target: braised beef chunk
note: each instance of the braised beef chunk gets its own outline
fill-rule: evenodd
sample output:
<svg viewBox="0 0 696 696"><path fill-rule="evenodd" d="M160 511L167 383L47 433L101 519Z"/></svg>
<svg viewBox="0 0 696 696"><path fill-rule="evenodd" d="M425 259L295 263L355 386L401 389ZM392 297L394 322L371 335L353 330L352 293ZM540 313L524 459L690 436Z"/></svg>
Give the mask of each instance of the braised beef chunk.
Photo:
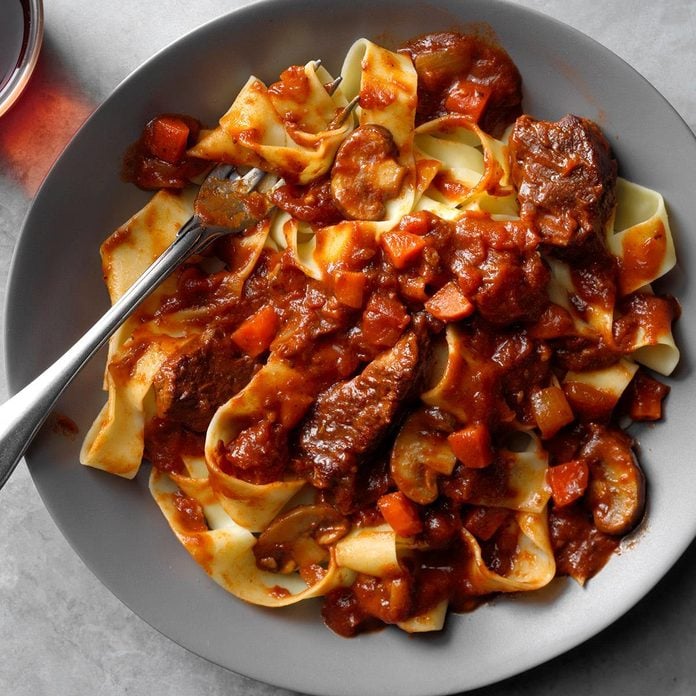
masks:
<svg viewBox="0 0 696 696"><path fill-rule="evenodd" d="M538 238L527 223L494 220L487 216L470 213L462 216L456 223L449 247L441 253L445 263L457 277L460 287L465 287L479 314L493 324L504 325L519 321L534 321L539 318L549 303L546 287L550 276L549 271L537 249Z"/></svg>
<svg viewBox="0 0 696 696"><path fill-rule="evenodd" d="M563 370L567 370L580 372L590 370L597 370L606 368L616 363L617 359L617 351L615 347L607 344L602 337L596 337L569 336L560 338L554 341L555 354L554 359L557 366Z"/></svg>
<svg viewBox="0 0 696 696"><path fill-rule="evenodd" d="M240 351L232 341L220 330L205 332L189 341L165 361L156 375L153 383L158 417L179 423L196 432L204 432L216 409L244 387L250 379L255 369L255 361Z"/></svg>
<svg viewBox="0 0 696 696"><path fill-rule="evenodd" d="M357 475L359 466L364 458L377 450L383 439L393 425L401 406L412 396L420 380L426 352L425 339L419 338L415 331L409 331L389 350L382 353L358 375L350 380L336 383L321 394L300 429L298 440L298 468L305 468L312 484L320 488L328 488L338 484L351 486Z"/></svg>
<svg viewBox="0 0 696 696"><path fill-rule="evenodd" d="M492 323L504 325L516 321L532 321L538 319L548 304L548 297L546 293L546 286L550 273L537 253L531 253L522 255L507 251L499 252L491 249L480 269L482 274L481 284L472 298L481 316Z"/></svg>
<svg viewBox="0 0 696 696"><path fill-rule="evenodd" d="M561 508L555 507L550 510L549 527L558 575L569 575L582 584L599 572L619 546L620 538L600 532L593 522L591 514L578 504L572 504Z"/></svg>
<svg viewBox="0 0 696 696"><path fill-rule="evenodd" d="M292 184L285 184L274 189L270 196L271 201L279 208L289 213L296 219L320 226L331 225L339 222L343 219L342 215L335 205L330 188L330 178L325 177L313 181L306 185Z"/></svg>
<svg viewBox="0 0 696 696"><path fill-rule="evenodd" d="M347 327L355 311L342 304L319 282L302 278L303 287L295 290L282 305L275 308L281 317L282 328L276 335L271 345L271 350L279 357L296 360L298 355L309 356L322 338L333 335Z"/></svg>
<svg viewBox="0 0 696 696"><path fill-rule="evenodd" d="M420 36L407 42L399 51L411 57L418 75L418 93L416 123L420 124L449 113L465 115L495 137L501 137L504 131L521 113L522 91L522 81L519 71L506 51L501 47L473 34L462 34L454 32L438 32Z"/></svg>
<svg viewBox="0 0 696 696"><path fill-rule="evenodd" d="M536 219L543 241L558 246L575 245L600 232L616 204L615 190L617 166L607 141L598 126L591 121L569 114L556 122L538 121L525 115L516 120L510 142L510 149L513 181L517 189L523 219Z"/></svg>
<svg viewBox="0 0 696 696"><path fill-rule="evenodd" d="M279 424L266 420L262 420L240 432L227 446L219 445L218 452L221 469L226 473L254 484L266 484L280 479L288 460L288 431Z"/></svg>

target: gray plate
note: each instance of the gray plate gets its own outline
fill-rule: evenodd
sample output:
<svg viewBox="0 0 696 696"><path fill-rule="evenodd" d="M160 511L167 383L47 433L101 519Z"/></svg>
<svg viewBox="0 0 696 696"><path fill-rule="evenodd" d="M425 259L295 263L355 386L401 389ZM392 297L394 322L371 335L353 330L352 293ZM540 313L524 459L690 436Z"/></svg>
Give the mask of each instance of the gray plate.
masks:
<svg viewBox="0 0 696 696"><path fill-rule="evenodd" d="M119 181L120 156L147 120L160 111L193 113L210 124L225 110L250 72L270 81L287 65L321 57L331 72L337 73L349 44L360 35L396 42L416 34L479 22L489 23L520 68L525 80L527 111L539 117L557 118L570 111L599 120L616 150L624 176L665 193L677 243L680 268L671 273L666 287L680 297L685 313L677 335L685 355L673 381L666 423L636 431L650 484L648 520L633 542L584 591L569 581L557 581L536 595L499 600L471 614L451 617L443 634L412 639L394 629L345 641L323 627L316 602L275 612L243 604L211 582L174 538L147 491L145 472L132 483L78 465L79 442L45 430L26 457L38 491L62 532L93 572L132 610L171 639L214 662L251 677L288 688L327 695L399 693L403 696L448 693L484 685L530 668L582 642L611 623L645 595L679 557L696 533L696 470L689 454L693 384L691 349L694 344L694 291L683 270L692 266L694 242L688 222L693 206L692 184L696 179L696 146L692 134L664 99L640 76L609 51L567 26L519 7L485 0L426 2L419 0L350 0L332 3L331 14L322 0L273 0L250 6L208 24L164 50L126 80L83 127L49 175L28 216L14 258L6 307L8 384L14 392L72 343L108 307L97 254L100 242L146 201L147 195ZM104 401L100 383L103 360L93 361L62 399L59 410L75 419L83 435Z"/></svg>

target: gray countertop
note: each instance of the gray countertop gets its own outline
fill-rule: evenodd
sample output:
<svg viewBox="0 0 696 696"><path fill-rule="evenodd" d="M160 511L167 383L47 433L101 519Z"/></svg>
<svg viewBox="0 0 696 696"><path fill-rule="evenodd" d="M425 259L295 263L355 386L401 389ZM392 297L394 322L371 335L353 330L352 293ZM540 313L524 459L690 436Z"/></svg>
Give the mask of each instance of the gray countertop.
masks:
<svg viewBox="0 0 696 696"><path fill-rule="evenodd" d="M198 658L156 632L111 595L87 569L59 533L38 496L23 462L0 494L0 644L0 693L27 696L81 694L99 695L246 694L279 696L289 692L249 680ZM133 69L176 38L207 21L245 4L244 0L160 0L156 3L67 0L46 0L46 35L39 66L25 95L0 122L0 292L3 300L11 256L23 219L44 174L81 123ZM696 592L692 579L696 574L696 547L694 543L664 580L626 616L586 644L544 665L505 682L473 692L479 696L496 696L520 694L582 696L600 693L643 695L696 693ZM618 54L647 78L670 101L694 131L696 127L696 3L691 0L582 0L518 0L519 4L541 11L577 28ZM0 396L7 398L3 364Z"/></svg>

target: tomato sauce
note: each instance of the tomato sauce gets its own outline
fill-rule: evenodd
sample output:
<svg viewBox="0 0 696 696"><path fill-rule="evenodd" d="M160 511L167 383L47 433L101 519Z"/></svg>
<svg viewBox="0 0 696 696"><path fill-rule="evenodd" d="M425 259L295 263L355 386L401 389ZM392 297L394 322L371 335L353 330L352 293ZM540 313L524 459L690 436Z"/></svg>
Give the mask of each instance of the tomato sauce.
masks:
<svg viewBox="0 0 696 696"><path fill-rule="evenodd" d="M140 137L127 151L123 160L121 175L124 181L131 182L139 187L147 190L170 189L182 189L209 167L209 163L187 155L185 150L194 144L200 130L200 123L189 116L177 114L162 114L152 119L145 127ZM159 127L164 123L169 123L170 127Z"/></svg>
<svg viewBox="0 0 696 696"><path fill-rule="evenodd" d="M353 585L327 595L322 615L333 631L345 636L413 618L446 599L455 610L470 610L487 598L472 579L471 539L476 539L487 569L504 577L514 571L520 530L515 512L494 504L517 495L510 474L509 438L523 428L537 433L559 475L580 471L581 483L563 480L570 495L563 497L560 482L549 506L549 528L558 570L583 582L600 570L642 513L644 482L629 439L621 435L617 419L627 413L639 420L660 419L667 388L640 368L620 404L589 384L563 380L568 372L610 367L633 352L638 331L658 339L678 315L678 305L668 298L634 292L619 301L621 277L650 272L664 245L659 233L640 244L632 271L609 254L600 236L613 202L616 166L601 133L582 119L565 119L555 125L521 120L512 154L519 191L549 166L569 176L562 186L549 182L538 198L523 199L520 220L503 220L484 212L466 212L453 222L423 211L407 216L379 240L357 238L324 282L306 276L288 251L265 249L239 295L231 296L225 281L243 259L242 240L231 237L207 252L227 266L211 274L195 262L178 270L176 293L166 298L155 316L164 320L173 312L195 308L191 323L204 330L214 324L250 361L249 377L272 353L303 376L301 382L267 396L265 419L243 423L232 441L215 446L215 459L222 472L259 485L298 476L316 488L320 500L356 527L382 524L388 516L409 513L414 546L395 575L379 578L360 574ZM521 112L521 79L507 53L477 37L442 32L414 39L401 50L413 60L419 79L417 122L421 123L453 111L498 136ZM434 407L422 421L422 435L441 440L468 427L485 434L486 453L469 466L464 456L448 471L437 472L435 501L413 502L389 512L383 497L400 492L389 456L404 419L422 407L418 397L426 390L435 349L444 344L447 327L455 327L459 352L448 367L456 377L442 398L453 405L453 414ZM272 204L311 226L320 244L327 227L343 219L381 219L385 200L367 195L346 198L334 189L337 178L356 179L372 166L398 187L401 181L391 136L375 127L352 134L332 173L308 184L286 183L272 193ZM183 455L202 453L202 434L186 426L186 418L157 417L146 429L146 454L158 470L183 473ZM139 185L179 185L200 165L183 155L163 164L143 137L127 157L129 176ZM573 288L568 298L574 311L589 322L598 310L616 314L613 336L579 332L569 311L549 299L550 257L569 265ZM523 136L549 138L563 148L577 136L596 156L588 163L568 153L538 152ZM309 89L303 68L288 69L269 90L277 99L295 98ZM553 427L542 428L538 395L543 392L567 410ZM202 515L183 498L176 503L183 526L197 531ZM372 89L360 95L363 109L389 104L389 91ZM112 371L115 377L130 375L141 350L138 345ZM231 379L224 369L196 373L202 382ZM597 197L578 209L573 204L588 185ZM441 178L435 184L446 194L461 195ZM627 486L612 486L618 470ZM322 574L318 568L304 571L317 580ZM362 151L359 163L350 148ZM182 371L195 360L181 361Z"/></svg>
<svg viewBox="0 0 696 696"><path fill-rule="evenodd" d="M521 114L521 77L516 67L504 49L474 35L464 35L451 32L443 32L423 36L410 41L401 50L413 60L419 77L417 123L422 123L452 112L461 113L480 125L486 131L497 137L501 135L505 128Z"/></svg>

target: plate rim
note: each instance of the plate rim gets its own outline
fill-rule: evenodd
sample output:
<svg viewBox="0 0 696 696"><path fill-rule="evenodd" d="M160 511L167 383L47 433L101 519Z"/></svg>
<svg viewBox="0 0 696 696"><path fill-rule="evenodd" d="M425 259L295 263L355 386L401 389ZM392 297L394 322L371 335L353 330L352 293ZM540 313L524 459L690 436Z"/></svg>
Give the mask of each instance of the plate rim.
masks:
<svg viewBox="0 0 696 696"><path fill-rule="evenodd" d="M12 305L20 284L17 270L20 258L28 241L26 230L31 228L33 210L38 208L37 201L41 201L47 184L66 153L80 137L83 130L118 98L122 90L139 74L146 74L153 64L176 47L205 35L213 25L223 26L246 13L252 14L262 8L270 8L281 4L285 0L259 0L218 16L200 25L163 47L124 78L98 107L70 141L52 168L30 206L14 249L9 269L4 306L5 318L4 343L5 370L9 394L15 394L19 387L17 372L10 369L11 363L16 366L17 358L11 356L19 350L10 335L12 326L16 321ZM658 575L657 580L641 590L628 606L623 606L599 628L590 627L565 643L560 641L555 652L540 660L534 659L522 668L513 665L492 680L484 680L465 688L472 689L506 679L552 659L592 637L618 619L644 597L681 557L696 535L696 517L690 538L671 550L670 560ZM545 22L550 22L593 44L594 50L600 50L620 62L647 85L650 89L679 120L695 143L695 135L677 109L642 75L625 60L596 40L573 27L533 8L528 8L502 0L489 0L488 5L513 10L521 15L533 15ZM90 562L75 545L54 512L52 503L45 495L35 476L30 453L27 462L34 483L54 522L73 549L99 581L134 613L166 637L207 660L220 663L186 645L162 630L124 599L99 575ZM309 693L325 693L325 691L313 691L306 683L290 685L277 682L269 682L285 688L300 688ZM255 680L266 681L263 676L254 675ZM431 693L452 693L446 690ZM231 671L236 671L225 665L220 665Z"/></svg>

